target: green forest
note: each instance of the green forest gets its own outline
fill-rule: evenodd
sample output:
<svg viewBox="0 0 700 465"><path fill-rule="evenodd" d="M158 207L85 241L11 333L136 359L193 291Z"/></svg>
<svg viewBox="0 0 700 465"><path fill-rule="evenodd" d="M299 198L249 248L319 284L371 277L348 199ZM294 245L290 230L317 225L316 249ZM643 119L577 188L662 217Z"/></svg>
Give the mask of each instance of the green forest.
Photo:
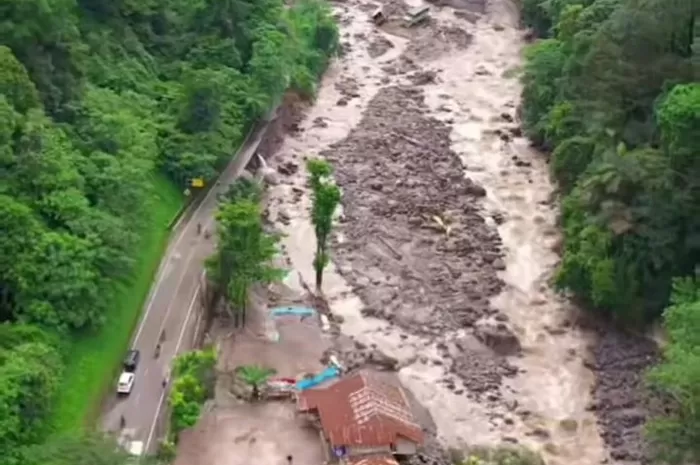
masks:
<svg viewBox="0 0 700 465"><path fill-rule="evenodd" d="M258 120L276 106L288 89L308 98L314 94L317 81L337 47L338 31L322 0L298 0L292 7L279 0L9 0L0 3L0 300L0 456L6 465L32 462L28 457L42 457L41 464L62 463L53 440L42 454L35 449L49 438L76 433L91 425L130 338L169 233L168 226L184 204L183 192L193 178L213 179ZM67 442L71 454L65 463L80 463ZM87 441L94 451L110 447Z"/></svg>
<svg viewBox="0 0 700 465"><path fill-rule="evenodd" d="M561 221L565 237L563 255L555 283L586 307L613 319L617 324L638 329L663 317L669 340L663 363L648 376L650 385L664 392L675 406L667 415L653 420L648 425L649 440L661 459L677 462L689 458L696 462L700 457L700 275L697 267L700 257L700 56L699 0L522 0L523 20L540 38L527 48L523 82L522 120L528 137L549 154L550 168L559 185L562 202Z"/></svg>

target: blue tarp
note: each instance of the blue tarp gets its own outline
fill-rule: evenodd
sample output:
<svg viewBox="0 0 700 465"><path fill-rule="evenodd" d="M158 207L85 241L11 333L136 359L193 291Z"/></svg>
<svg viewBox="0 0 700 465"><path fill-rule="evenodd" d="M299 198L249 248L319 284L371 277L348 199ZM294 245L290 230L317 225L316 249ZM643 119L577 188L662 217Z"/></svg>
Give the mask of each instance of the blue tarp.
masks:
<svg viewBox="0 0 700 465"><path fill-rule="evenodd" d="M296 384L297 389L301 391L309 389L314 387L324 382L340 376L340 372L338 368L334 366L327 368L323 371L312 378L300 380Z"/></svg>
<svg viewBox="0 0 700 465"><path fill-rule="evenodd" d="M312 308L304 307L277 307L270 310L270 314L274 317L291 315L296 316L313 316L316 312Z"/></svg>

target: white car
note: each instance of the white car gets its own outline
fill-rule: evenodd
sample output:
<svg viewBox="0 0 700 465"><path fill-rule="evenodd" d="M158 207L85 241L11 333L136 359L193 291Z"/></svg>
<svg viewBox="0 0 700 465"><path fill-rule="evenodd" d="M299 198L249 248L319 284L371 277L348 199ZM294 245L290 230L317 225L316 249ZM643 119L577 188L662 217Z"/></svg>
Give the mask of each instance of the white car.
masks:
<svg viewBox="0 0 700 465"><path fill-rule="evenodd" d="M117 393L127 395L131 392L135 379L135 374L130 372L122 372L119 378L117 390Z"/></svg>

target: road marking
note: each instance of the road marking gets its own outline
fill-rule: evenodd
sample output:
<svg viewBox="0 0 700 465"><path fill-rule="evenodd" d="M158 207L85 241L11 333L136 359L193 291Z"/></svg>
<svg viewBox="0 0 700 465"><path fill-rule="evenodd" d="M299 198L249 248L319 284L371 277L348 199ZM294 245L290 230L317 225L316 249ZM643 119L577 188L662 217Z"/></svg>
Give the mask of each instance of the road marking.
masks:
<svg viewBox="0 0 700 465"><path fill-rule="evenodd" d="M209 198L217 191L217 184L226 173L229 166L228 164L225 169L221 172L214 182L216 183L211 187L202 201L198 206L190 217L191 220L196 217L201 209L206 203ZM252 127L238 150L231 159L231 164L235 164L240 154L245 152L252 147L252 145L245 147L251 142L250 137L253 133L256 127ZM174 243L177 244L186 231L193 223L188 223L178 237Z"/></svg>
<svg viewBox="0 0 700 465"><path fill-rule="evenodd" d="M198 282L187 312L186 318L182 326L175 350L168 363L177 355L179 349L189 320L193 311L196 300L201 288L201 284ZM152 422L150 430L144 447L143 454L147 453L155 431L156 425L158 420L165 396L168 390L167 388L164 388L161 394L156 412Z"/></svg>
<svg viewBox="0 0 700 465"><path fill-rule="evenodd" d="M154 417L148 437L143 450L142 455L147 454L151 440L152 440L156 425L160 412L166 392L166 389L163 389L159 401L155 416Z"/></svg>
<svg viewBox="0 0 700 465"><path fill-rule="evenodd" d="M145 325L153 305L155 298L159 291L164 280L164 275L165 265L169 260L175 256L174 253L185 235L194 223L192 219L196 218L200 211L207 203L208 199L218 191L217 186L223 176L227 174L227 169L224 169L215 180L215 184L209 190L204 198L191 215L187 223L175 240L168 245L168 251L161 261L156 280L155 287L152 287L152 292L149 297L148 302L135 336L132 342L132 347L136 345ZM235 163L239 154L250 148L244 146L249 143L249 138L253 131L252 129L241 146L241 150L237 151L231 163ZM184 212L183 219L186 213Z"/></svg>
<svg viewBox="0 0 700 465"><path fill-rule="evenodd" d="M198 313L194 331L193 334L192 339L190 343L194 346L199 328L202 319L201 317L201 313Z"/></svg>
<svg viewBox="0 0 700 465"><path fill-rule="evenodd" d="M192 248L189 253L185 262L183 272L174 290L166 308L166 312L161 321L158 331L158 340L161 344L165 341L160 341L160 336L164 329L167 322L168 317L171 312L173 304L177 297L177 292L180 288L187 274L188 269L193 256L196 249Z"/></svg>
<svg viewBox="0 0 700 465"><path fill-rule="evenodd" d="M189 320L195 305L198 296L201 290L201 284L202 283L198 282L190 304L186 318L184 323L182 326L175 349L174 357L178 352L180 347L187 327L187 323ZM202 276L204 273L202 271Z"/></svg>

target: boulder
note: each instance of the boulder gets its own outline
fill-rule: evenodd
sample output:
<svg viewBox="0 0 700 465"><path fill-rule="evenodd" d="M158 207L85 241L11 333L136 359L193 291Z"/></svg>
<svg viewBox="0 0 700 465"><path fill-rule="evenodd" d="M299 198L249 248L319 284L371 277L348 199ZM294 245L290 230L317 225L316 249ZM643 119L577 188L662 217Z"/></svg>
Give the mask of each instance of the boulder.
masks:
<svg viewBox="0 0 700 465"><path fill-rule="evenodd" d="M496 353L503 356L510 355L514 355L520 352L521 346L518 337L503 323L481 322L475 325L474 332L474 336L485 345L492 349Z"/></svg>
<svg viewBox="0 0 700 465"><path fill-rule="evenodd" d="M292 161L288 161L279 165L278 164L277 170L280 174L288 176L297 173L298 169L298 165Z"/></svg>
<svg viewBox="0 0 700 465"><path fill-rule="evenodd" d="M265 183L270 186L275 186L279 184L279 181L277 173L273 170L269 168L265 168L263 169L262 170L262 178Z"/></svg>
<svg viewBox="0 0 700 465"><path fill-rule="evenodd" d="M368 362L377 366L381 369L389 371L396 371L398 364L398 360L383 353L377 350L374 350L368 354Z"/></svg>

